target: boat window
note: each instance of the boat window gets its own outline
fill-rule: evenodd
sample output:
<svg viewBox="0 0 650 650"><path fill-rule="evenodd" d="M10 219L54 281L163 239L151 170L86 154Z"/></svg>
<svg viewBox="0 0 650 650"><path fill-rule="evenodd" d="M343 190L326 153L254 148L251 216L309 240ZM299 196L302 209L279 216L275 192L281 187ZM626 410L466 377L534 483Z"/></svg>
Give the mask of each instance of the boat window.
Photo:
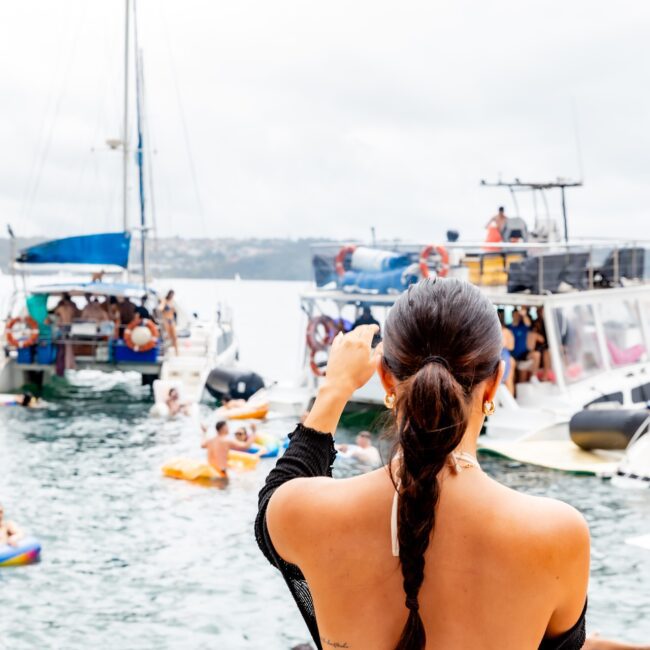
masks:
<svg viewBox="0 0 650 650"><path fill-rule="evenodd" d="M564 377L567 383L575 382L603 369L604 365L597 337L593 307L589 305L573 305L554 309L554 320L557 337L560 345Z"/></svg>
<svg viewBox="0 0 650 650"><path fill-rule="evenodd" d="M650 402L650 382L637 387L633 388L631 392L632 402L635 403L645 403Z"/></svg>
<svg viewBox="0 0 650 650"><path fill-rule="evenodd" d="M599 306L607 350L612 367L620 367L638 363L647 359L647 352L644 343L636 300L608 300Z"/></svg>

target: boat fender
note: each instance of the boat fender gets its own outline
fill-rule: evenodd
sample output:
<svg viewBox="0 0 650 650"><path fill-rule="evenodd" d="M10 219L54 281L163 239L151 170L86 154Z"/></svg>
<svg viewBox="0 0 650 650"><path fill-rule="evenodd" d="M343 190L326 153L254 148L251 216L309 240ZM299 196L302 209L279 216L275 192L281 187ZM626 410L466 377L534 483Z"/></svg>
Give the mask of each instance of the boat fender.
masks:
<svg viewBox="0 0 650 650"><path fill-rule="evenodd" d="M624 409L586 409L575 414L571 419L569 425L571 439L576 445L585 450L599 449L604 450L625 450L634 436L642 433L644 426L646 430L650 427L650 411L643 409L634 410Z"/></svg>

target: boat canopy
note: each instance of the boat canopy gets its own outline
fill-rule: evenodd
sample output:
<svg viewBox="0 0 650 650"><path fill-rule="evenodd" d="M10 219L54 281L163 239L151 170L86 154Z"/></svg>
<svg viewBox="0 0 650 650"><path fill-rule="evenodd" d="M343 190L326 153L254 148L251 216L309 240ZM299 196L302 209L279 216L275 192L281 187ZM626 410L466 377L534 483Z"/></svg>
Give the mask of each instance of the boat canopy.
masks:
<svg viewBox="0 0 650 650"><path fill-rule="evenodd" d="M74 264L97 265L109 265L127 268L128 264L131 235L127 232L118 232L77 236L48 241L25 249L21 251L16 261L23 264Z"/></svg>
<svg viewBox="0 0 650 650"><path fill-rule="evenodd" d="M146 294L152 295L156 295L152 289L145 287L141 284L94 281L95 282L74 282L47 284L34 287L29 290L30 295L55 294L60 294L67 293L71 295L83 295L88 294L105 296L128 297L135 297L139 298Z"/></svg>

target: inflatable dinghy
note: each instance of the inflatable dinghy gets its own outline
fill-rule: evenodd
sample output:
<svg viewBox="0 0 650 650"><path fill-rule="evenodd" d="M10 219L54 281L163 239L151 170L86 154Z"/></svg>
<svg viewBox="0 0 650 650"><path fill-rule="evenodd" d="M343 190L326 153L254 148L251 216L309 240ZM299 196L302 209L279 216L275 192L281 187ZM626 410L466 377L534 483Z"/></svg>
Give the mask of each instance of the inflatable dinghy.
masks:
<svg viewBox="0 0 650 650"><path fill-rule="evenodd" d="M582 449L589 451L597 449L608 450L625 450L633 438L637 437L650 427L650 410L642 409L588 409L576 413L570 420L570 434L572 441Z"/></svg>
<svg viewBox="0 0 650 650"><path fill-rule="evenodd" d="M225 398L232 399L241 399L248 400L265 386L263 379L257 374L248 370L237 368L215 368L210 373L206 381L206 387L209 393L215 398L221 400Z"/></svg>

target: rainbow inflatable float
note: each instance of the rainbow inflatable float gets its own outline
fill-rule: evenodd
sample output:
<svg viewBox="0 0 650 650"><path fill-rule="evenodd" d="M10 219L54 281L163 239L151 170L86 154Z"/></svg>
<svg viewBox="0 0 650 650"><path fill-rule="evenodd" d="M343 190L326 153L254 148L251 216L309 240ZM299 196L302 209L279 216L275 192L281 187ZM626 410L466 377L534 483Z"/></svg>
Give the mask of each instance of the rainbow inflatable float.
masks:
<svg viewBox="0 0 650 650"><path fill-rule="evenodd" d="M0 545L0 567L5 567L22 566L37 562L40 558L41 546L39 542L33 538L24 538L17 546L7 545Z"/></svg>

